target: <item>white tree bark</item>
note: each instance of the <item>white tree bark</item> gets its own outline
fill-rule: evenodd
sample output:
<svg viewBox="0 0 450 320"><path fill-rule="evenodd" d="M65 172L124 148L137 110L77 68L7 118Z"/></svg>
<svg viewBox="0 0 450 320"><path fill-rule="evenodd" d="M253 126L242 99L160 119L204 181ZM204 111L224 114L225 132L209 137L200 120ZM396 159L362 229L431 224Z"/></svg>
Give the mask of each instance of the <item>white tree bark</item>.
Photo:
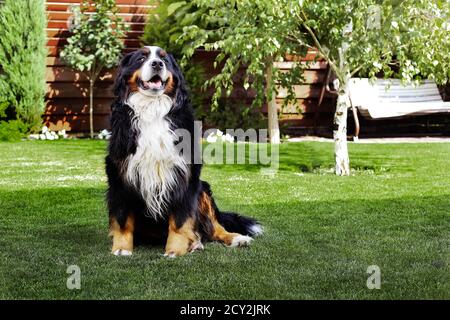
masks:
<svg viewBox="0 0 450 320"><path fill-rule="evenodd" d="M93 113L93 94L95 80L90 80L89 97L89 116L90 134L90 138L92 139L94 138L94 134Z"/></svg>
<svg viewBox="0 0 450 320"><path fill-rule="evenodd" d="M277 107L276 102L276 93L272 91L272 96L268 104L268 118L269 138L271 144L280 144L280 136L279 123ZM273 62L274 61L270 60L267 70L266 81L267 93L270 87L272 80Z"/></svg>
<svg viewBox="0 0 450 320"><path fill-rule="evenodd" d="M347 136L347 112L350 105L350 101L346 87L346 83L336 86L339 93L337 101L336 111L334 117L334 125L333 136L335 144L335 169L336 175L341 176L346 176L350 175L349 157L348 153Z"/></svg>

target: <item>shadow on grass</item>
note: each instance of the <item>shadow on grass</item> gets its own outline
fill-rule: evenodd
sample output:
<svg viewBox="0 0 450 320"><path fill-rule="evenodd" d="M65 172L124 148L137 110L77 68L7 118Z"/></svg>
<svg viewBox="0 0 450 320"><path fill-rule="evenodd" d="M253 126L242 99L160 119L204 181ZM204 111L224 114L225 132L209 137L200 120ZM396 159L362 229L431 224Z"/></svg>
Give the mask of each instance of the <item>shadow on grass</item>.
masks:
<svg viewBox="0 0 450 320"><path fill-rule="evenodd" d="M449 260L448 247L450 243L448 211L450 200L449 195L374 200L356 199L341 201L306 201L272 202L262 205L249 205L237 202L233 209L260 220L266 228L266 234L255 241L250 249L235 250L207 244L206 252L172 262L161 257L162 247L140 247L131 259L113 259L109 253L110 242L107 237L107 213L104 203L104 190L100 188L53 188L22 191L0 191L1 225L0 247L5 248L1 254L0 270L5 276L5 290L12 290L7 294L0 289L0 296L20 298L36 297L37 292L44 292L47 298L69 297L73 295L53 279L55 271L59 277L64 277L67 264L80 263L90 270L84 294L88 298L117 298L126 297L143 298L148 290L142 283L143 274L152 275L152 292L167 292L167 274L178 274L178 268L183 268L183 286L174 285L170 294L164 293L166 298L192 298L192 287L199 297L248 299L265 298L423 298L448 298L448 281ZM367 265L379 264L383 272L383 291L372 293L364 289ZM128 285L117 287L110 273L117 269L126 276ZM231 267L235 268L232 274L224 277L221 269Z"/></svg>
<svg viewBox="0 0 450 320"><path fill-rule="evenodd" d="M263 158L266 158L272 161L278 160L279 164L278 170L288 172L314 173L321 174L334 172L334 145L331 143L324 143L320 144L307 142L303 143L280 144L278 151L279 157L272 157L272 146L268 145L257 145L257 155L254 154L254 158L261 159L261 153ZM270 165L263 165L259 162L256 164L248 164L249 155L252 152L249 144L242 145L236 144L234 147L234 156L235 162L226 164L208 164L208 167L215 168L222 170L237 172L255 172ZM351 155L351 169L356 173L369 173L374 174L383 173L390 171L376 155L372 159L362 152L362 158L359 158L359 154ZM237 164L236 159L245 150L246 164ZM222 161L225 162L227 145L223 144L223 156ZM389 163L389 159L384 159L385 163ZM237 148L246 148L239 150Z"/></svg>
<svg viewBox="0 0 450 320"><path fill-rule="evenodd" d="M0 191L1 227L9 229L18 229L23 228L30 232L39 231L40 236L65 242L75 238L79 244L84 245L92 244L92 240L107 236L108 216L104 198L105 192L104 188L66 188L43 188L34 190ZM378 200L362 199L327 201L303 201L296 199L288 202L284 201L268 203L261 205L254 205L238 204L233 208L221 208L225 210L234 210L241 211L245 214L255 216L273 227L280 222L290 230L289 221L307 220L306 222L314 220L323 223L322 227L329 226L336 222L340 224L353 223L357 226L363 226L366 222L375 228L383 225L388 229L397 226L397 222L403 221L407 225L415 226L413 221L432 222L442 226L450 225L450 219L440 220L448 217L448 209L450 205L450 196L445 194L440 196L430 196L399 198L391 198ZM416 225L416 227L422 230L424 225Z"/></svg>

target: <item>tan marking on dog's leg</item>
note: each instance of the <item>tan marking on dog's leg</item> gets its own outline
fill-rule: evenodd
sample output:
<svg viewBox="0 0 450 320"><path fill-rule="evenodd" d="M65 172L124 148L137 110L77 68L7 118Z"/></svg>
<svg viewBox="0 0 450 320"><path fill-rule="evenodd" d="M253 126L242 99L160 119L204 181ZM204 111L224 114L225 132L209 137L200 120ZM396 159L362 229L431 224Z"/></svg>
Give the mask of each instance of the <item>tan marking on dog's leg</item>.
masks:
<svg viewBox="0 0 450 320"><path fill-rule="evenodd" d="M133 214L130 214L127 219L124 228L120 228L119 224L114 217L110 221L110 231L109 235L113 237L113 243L111 252L115 255L125 255L123 256L131 255L133 250L133 235L135 223L135 219Z"/></svg>
<svg viewBox="0 0 450 320"><path fill-rule="evenodd" d="M184 255L191 251L195 250L199 248L198 242L200 241L198 236L195 231L195 222L193 218L188 218L183 225L179 228L177 228L174 216L169 216L169 229L167 241L165 249L165 256L171 257L175 257Z"/></svg>
<svg viewBox="0 0 450 320"><path fill-rule="evenodd" d="M238 233L231 233L226 230L218 221L214 210L212 206L210 197L204 192L200 195L199 202L199 208L200 214L205 215L211 222L213 226L213 233L211 236L213 240L222 242L226 245L230 247L245 246L249 244L253 240L251 237L242 235Z"/></svg>

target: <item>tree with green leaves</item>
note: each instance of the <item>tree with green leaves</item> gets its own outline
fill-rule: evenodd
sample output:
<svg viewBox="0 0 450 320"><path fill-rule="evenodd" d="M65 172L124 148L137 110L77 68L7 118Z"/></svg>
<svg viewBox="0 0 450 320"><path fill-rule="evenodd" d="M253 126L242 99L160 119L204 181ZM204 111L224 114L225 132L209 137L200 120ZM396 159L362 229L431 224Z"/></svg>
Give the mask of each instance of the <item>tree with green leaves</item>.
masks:
<svg viewBox="0 0 450 320"><path fill-rule="evenodd" d="M71 30L72 34L67 40L68 42L60 54L62 59L71 67L86 74L89 81L89 100L90 134L91 138L94 137L93 114L93 105L94 85L100 74L104 68L110 68L117 65L124 47L123 39L126 35L128 28L123 19L118 16L118 9L114 0L83 0L81 4L71 8L73 14Z"/></svg>
<svg viewBox="0 0 450 320"><path fill-rule="evenodd" d="M46 24L45 5L44 0L25 0L21 1L7 0L0 4L0 117L8 116L8 119L14 119L23 123L26 131L35 131L39 129L42 123L42 114L44 110L45 82L46 54L46 35L45 30Z"/></svg>
<svg viewBox="0 0 450 320"><path fill-rule="evenodd" d="M144 45L154 45L162 48L171 53L180 64L183 74L190 89L195 91L191 102L194 108L197 112L200 110L205 99L205 94L200 89L206 80L203 69L200 65L192 63L182 59L186 50L191 47L189 43L184 43L177 41L183 33L183 27L194 24L206 29L207 25L202 23L202 17L205 10L201 10L191 2L175 0L150 0L149 3L155 7L149 12L148 17L143 35L141 39Z"/></svg>
<svg viewBox="0 0 450 320"><path fill-rule="evenodd" d="M388 1L364 0L303 0L299 1L281 0L220 0L216 1L192 0L199 8L207 8L209 19L221 25L215 30L202 29L195 25L185 27L185 38L197 39L196 45L211 49L222 49L217 61L226 60L221 73L209 81L217 88L215 98L222 95L223 89L228 94L233 86L232 78L240 65L247 64L248 86L254 87L257 92L256 105L261 104L266 91L266 100L271 101L278 84L288 89L292 99L293 85L298 83L303 65L299 62L291 74L286 75L272 67L272 62L284 58L286 54L303 55L310 49L318 50L318 57L326 61L336 76L335 87L338 94L333 133L335 142L336 175L350 175L350 170L347 146L347 111L350 104L347 85L350 78L358 75L374 78L378 76L399 78L405 82L418 81L426 78L435 80L439 84L447 83L450 77L450 62L448 58L450 51L450 5L448 1L434 0L392 0Z"/></svg>
<svg viewBox="0 0 450 320"><path fill-rule="evenodd" d="M295 99L295 94L291 86L286 84L297 83L302 80L302 72L303 66L299 64L289 73L283 73L273 67L273 62L283 59L286 53L295 53L306 54L306 49L302 49L302 53L293 51L297 47L284 34L291 22L283 17L284 12L278 1L273 0L269 1L261 0L230 1L222 0L212 2L196 0L192 1L204 12L204 19L216 28L207 29L197 25L192 25L184 28L184 33L177 41L190 44L184 53L188 56L193 53L195 48L203 47L207 50L222 50L216 59L215 67L223 64L221 72L205 83L205 87L213 85L215 89L212 106L214 109L222 96L229 96L234 86L233 77L242 66L246 67L247 75L243 85L245 89L252 89L256 91L253 107L260 107L264 102L268 102L268 120L269 134L271 143L280 143L277 108L275 99L277 82L285 83L288 90L287 104Z"/></svg>

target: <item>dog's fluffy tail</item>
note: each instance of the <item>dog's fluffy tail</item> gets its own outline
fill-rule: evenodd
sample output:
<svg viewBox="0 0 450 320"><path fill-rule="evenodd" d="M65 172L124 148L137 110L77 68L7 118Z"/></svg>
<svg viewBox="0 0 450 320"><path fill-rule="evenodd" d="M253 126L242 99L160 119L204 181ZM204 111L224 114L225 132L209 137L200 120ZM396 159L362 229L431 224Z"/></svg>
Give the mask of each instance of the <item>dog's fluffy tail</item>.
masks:
<svg viewBox="0 0 450 320"><path fill-rule="evenodd" d="M236 233L249 236L254 237L263 233L263 227L258 223L256 219L240 215L236 213L230 212L223 212L219 210L214 200L210 186L206 181L202 181L202 189L209 197L213 208L215 213L216 218L219 224L223 226L227 232Z"/></svg>
<svg viewBox="0 0 450 320"><path fill-rule="evenodd" d="M216 216L219 223L229 232L238 233L244 235L248 235L252 237L257 236L263 233L263 228L255 219L237 214L232 212L224 212L216 211Z"/></svg>

